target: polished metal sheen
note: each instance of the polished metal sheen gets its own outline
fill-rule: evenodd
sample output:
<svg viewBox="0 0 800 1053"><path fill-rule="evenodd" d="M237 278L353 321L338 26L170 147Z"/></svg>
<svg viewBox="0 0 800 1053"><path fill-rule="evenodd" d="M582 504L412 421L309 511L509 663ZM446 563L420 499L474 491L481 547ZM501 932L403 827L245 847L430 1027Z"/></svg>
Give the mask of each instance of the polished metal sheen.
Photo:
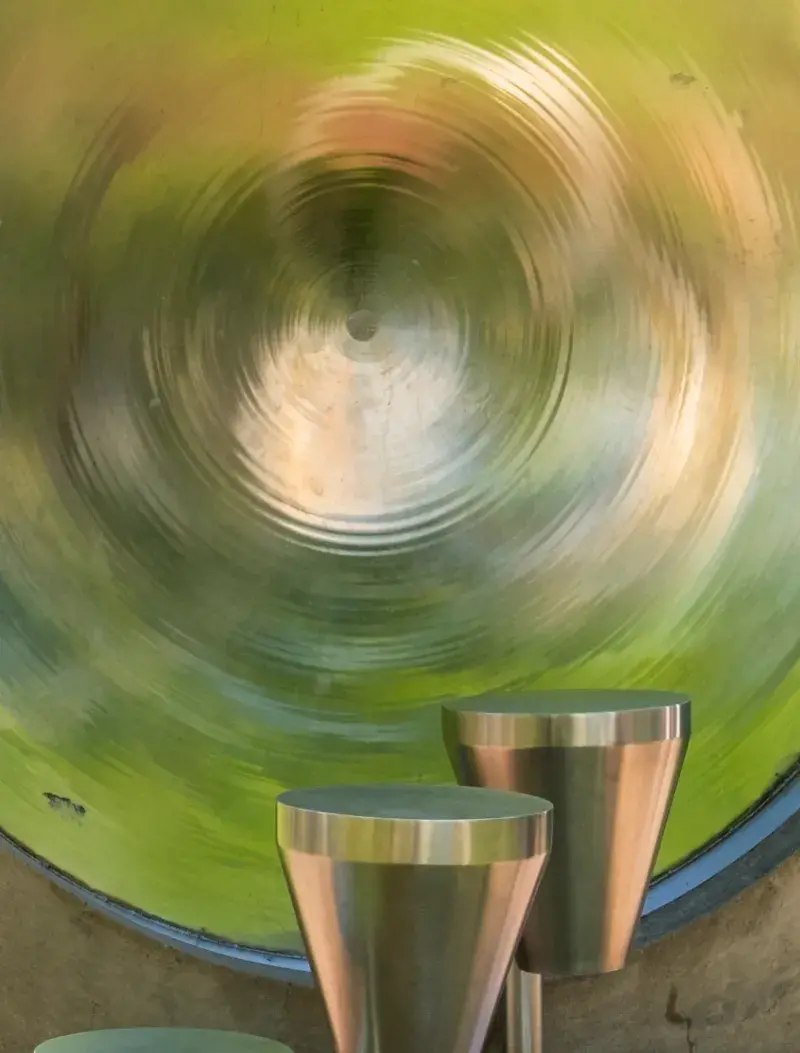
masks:
<svg viewBox="0 0 800 1053"><path fill-rule="evenodd" d="M441 725L448 754L461 783L546 795L556 807L553 849L541 891L527 917L515 962L508 974L505 1006L507 1053L543 1053L542 976L576 976L612 972L623 967L631 945L691 732L691 706L684 696L652 691L559 691L485 696L444 703Z"/></svg>
<svg viewBox="0 0 800 1053"><path fill-rule="evenodd" d="M661 692L633 691L567 691L485 696L446 704L442 711L443 735L452 764L460 782L547 796L554 804L553 846L549 865L530 913L507 986L508 1053L540 1053L542 1046L542 976L594 975L623 968L629 952L690 736L690 703L685 697Z"/></svg>
<svg viewBox="0 0 800 1053"><path fill-rule="evenodd" d="M117 0L6 0L0 4L0 828L21 847L152 930L169 924L189 946L226 944L251 957L302 950L269 822L279 793L313 784L450 779L439 737L439 700L489 690L653 686L692 695L698 745L687 762L657 865L663 871L726 831L794 762L800 749L800 158L791 134L800 104L800 21L797 0L540 0Z"/></svg>
<svg viewBox="0 0 800 1053"><path fill-rule="evenodd" d="M555 806L552 856L518 952L520 967L549 976L589 975L621 969L625 964L687 746L690 728L690 705L685 697L659 692L576 691L494 695L444 705L443 728L448 753L459 780L470 785L502 788L547 797Z"/></svg>
<svg viewBox="0 0 800 1053"><path fill-rule="evenodd" d="M338 1053L479 1053L516 944L550 849L552 808L548 802L517 793L448 786L385 784L300 790L284 793L277 802L277 840L285 874L312 965L322 992Z"/></svg>

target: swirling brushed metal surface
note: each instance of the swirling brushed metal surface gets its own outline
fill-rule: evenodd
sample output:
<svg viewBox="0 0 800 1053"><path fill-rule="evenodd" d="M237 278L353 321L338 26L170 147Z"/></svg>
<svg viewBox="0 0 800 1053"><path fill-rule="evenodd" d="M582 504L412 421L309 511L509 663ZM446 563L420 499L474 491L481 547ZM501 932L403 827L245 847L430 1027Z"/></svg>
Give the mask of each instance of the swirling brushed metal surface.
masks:
<svg viewBox="0 0 800 1053"><path fill-rule="evenodd" d="M449 776L437 729L440 698L512 687L652 687L691 694L697 731L661 857L665 866L711 838L762 793L800 748L800 472L797 219L800 158L791 138L800 92L800 18L789 0L759 6L606 0L599 15L585 2L305 0L153 0L147 5L33 0L0 8L0 604L0 827L92 888L182 925L280 949L297 941L274 847L273 800L285 787Z"/></svg>

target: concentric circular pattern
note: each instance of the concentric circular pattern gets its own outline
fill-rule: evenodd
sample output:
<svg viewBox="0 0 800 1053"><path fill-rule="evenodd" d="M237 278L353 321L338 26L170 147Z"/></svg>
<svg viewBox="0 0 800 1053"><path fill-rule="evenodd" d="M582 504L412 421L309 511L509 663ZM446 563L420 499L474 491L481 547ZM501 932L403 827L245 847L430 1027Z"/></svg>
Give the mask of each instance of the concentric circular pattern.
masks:
<svg viewBox="0 0 800 1053"><path fill-rule="evenodd" d="M694 697L697 733L661 863L689 853L742 812L800 748L797 696L800 612L796 201L797 163L776 133L781 106L800 97L796 55L782 27L736 27L740 62L724 77L628 42L636 27L581 36L534 40L515 5L473 5L510 30L502 45L467 19L457 36L434 25L365 27L361 54L323 10L315 30L274 10L229 39L210 15L175 49L167 24L182 26L174 3L163 2L163 22L99 28L86 0L67 26L41 13L0 33L15 45L0 61L0 424L5 484L0 495L0 585L5 618L0 644L0 826L82 882L158 916L247 942L292 946L293 923L274 848L273 799L283 788L322 783L448 777L436 706L439 698L505 686L646 686L687 691Z"/></svg>

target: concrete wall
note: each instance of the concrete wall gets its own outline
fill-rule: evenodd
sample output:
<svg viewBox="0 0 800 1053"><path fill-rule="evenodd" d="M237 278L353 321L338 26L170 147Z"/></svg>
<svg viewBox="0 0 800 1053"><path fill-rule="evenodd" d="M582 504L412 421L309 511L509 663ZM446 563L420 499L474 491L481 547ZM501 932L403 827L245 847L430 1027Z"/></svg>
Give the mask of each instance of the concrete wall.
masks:
<svg viewBox="0 0 800 1053"><path fill-rule="evenodd" d="M239 973L184 956L120 927L91 911L4 851L0 856L0 978L0 1053L27 1053L40 1041L59 1034L104 1027L174 1025L228 1028L267 1035L289 1043L297 1053L330 1053L330 1040L317 992ZM627 972L598 979L558 984L548 990L548 1053L797 1053L800 1048L800 855L714 916L698 921L676 935L635 954ZM497 1047L502 1037L498 1030L491 1045Z"/></svg>

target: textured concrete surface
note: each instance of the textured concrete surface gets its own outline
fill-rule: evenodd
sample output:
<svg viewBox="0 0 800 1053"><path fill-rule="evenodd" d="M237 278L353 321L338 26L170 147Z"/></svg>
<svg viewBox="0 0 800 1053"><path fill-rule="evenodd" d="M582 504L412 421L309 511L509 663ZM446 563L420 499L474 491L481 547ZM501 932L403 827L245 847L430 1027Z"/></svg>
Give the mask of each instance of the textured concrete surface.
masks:
<svg viewBox="0 0 800 1053"><path fill-rule="evenodd" d="M180 954L119 927L91 911L4 851L0 856L0 976L0 1053L26 1053L46 1037L93 1028L157 1025L207 1026L253 1032L283 1040L300 1053L330 1053L330 1040L317 992L227 970ZM635 954L628 971L596 980L558 984L548 989L548 1053L796 1053L800 1047L800 855L742 895L720 914L701 920L676 935Z"/></svg>
<svg viewBox="0 0 800 1053"><path fill-rule="evenodd" d="M800 1048L800 854L717 913L632 956L629 967L624 972L590 980L563 983L549 988L549 1053L763 1053L797 1053Z"/></svg>

